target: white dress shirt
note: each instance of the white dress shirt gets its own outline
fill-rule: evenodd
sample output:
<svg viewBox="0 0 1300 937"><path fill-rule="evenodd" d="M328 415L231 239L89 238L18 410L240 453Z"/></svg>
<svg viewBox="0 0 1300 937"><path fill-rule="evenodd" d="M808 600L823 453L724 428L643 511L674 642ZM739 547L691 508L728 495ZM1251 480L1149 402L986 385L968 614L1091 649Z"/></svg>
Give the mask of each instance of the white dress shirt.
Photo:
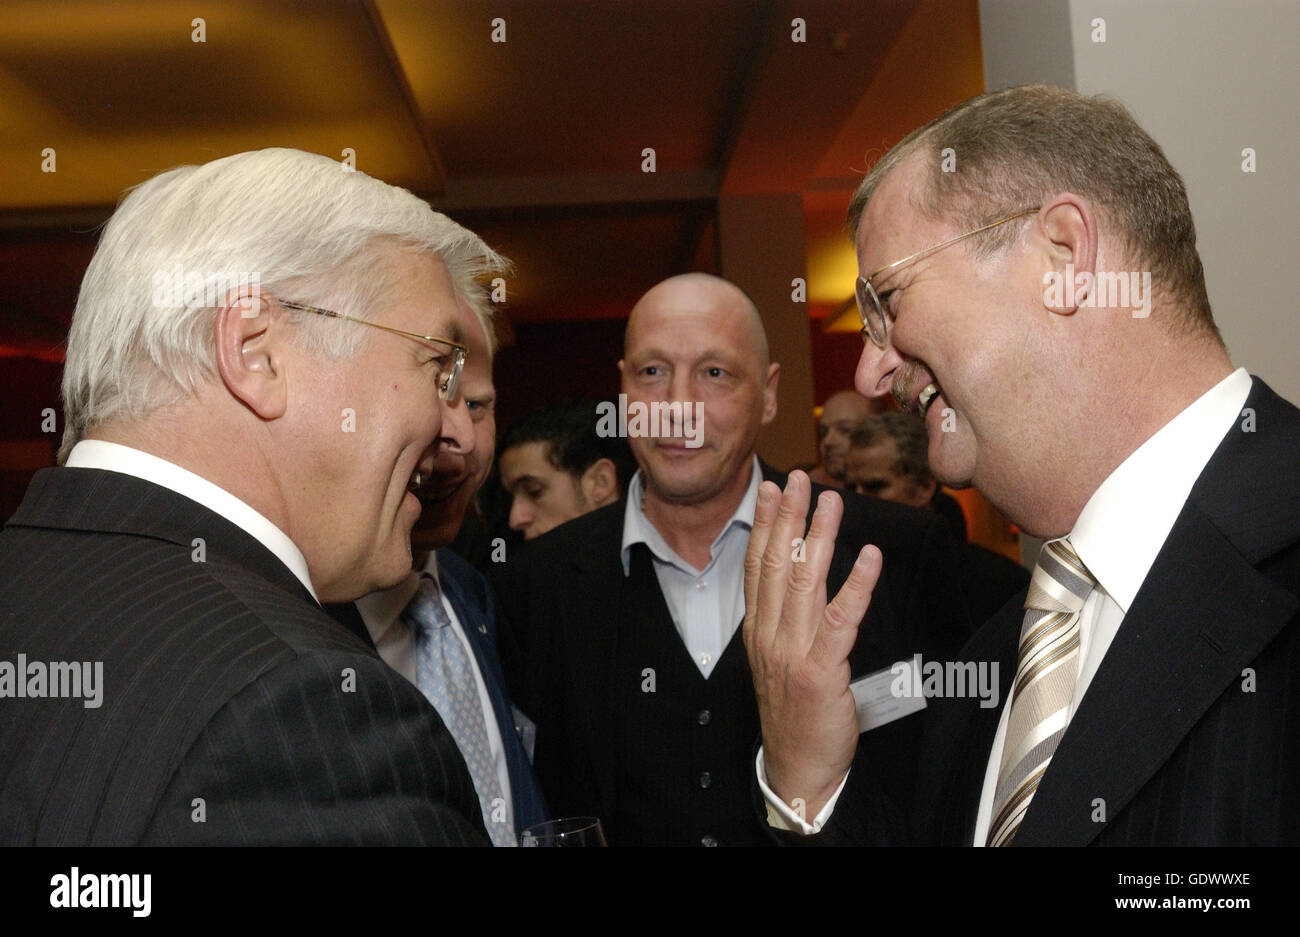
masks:
<svg viewBox="0 0 1300 937"><path fill-rule="evenodd" d="M1067 715L1071 720L1201 473L1226 434L1239 422L1252 382L1245 368L1239 368L1196 400L1129 455L1095 491L1080 513L1067 539L1097 582L1080 612L1079 670ZM1004 704L988 761L977 814L973 845L985 846L1010 711L1010 698ZM811 824L800 819L767 788L760 750L757 766L761 789L767 802L769 823L778 828L810 834L818 831L830 816L844 783Z"/></svg>
<svg viewBox="0 0 1300 937"><path fill-rule="evenodd" d="M242 529L273 553L316 598L306 561L301 552L285 533L263 515L238 498L209 481L175 464L134 448L102 440L83 439L75 445L65 463L67 467L100 469L133 476L171 490L211 510Z"/></svg>
<svg viewBox="0 0 1300 937"><path fill-rule="evenodd" d="M412 629L402 613L419 589L420 573L413 571L406 580L391 588L371 593L356 600L355 604L382 659L411 683L417 685ZM464 626L441 586L436 554L431 552L422 570L438 581L443 605L455 634L463 646L472 668L484 720L491 757L508 813L507 820L510 830L515 828L514 808L507 761L502 737L494 709L474 652L464 635Z"/></svg>
<svg viewBox="0 0 1300 937"><path fill-rule="evenodd" d="M673 550L646 516L643 509L644 481L639 470L630 481L624 520L621 557L625 576L629 574L631 546L644 542L650 551L656 576L676 629L700 672L707 679L740 625L744 612L744 559L754 519L761 473L756 455L751 461L751 475L747 489L736 510L711 545L709 562L703 570L698 570Z"/></svg>

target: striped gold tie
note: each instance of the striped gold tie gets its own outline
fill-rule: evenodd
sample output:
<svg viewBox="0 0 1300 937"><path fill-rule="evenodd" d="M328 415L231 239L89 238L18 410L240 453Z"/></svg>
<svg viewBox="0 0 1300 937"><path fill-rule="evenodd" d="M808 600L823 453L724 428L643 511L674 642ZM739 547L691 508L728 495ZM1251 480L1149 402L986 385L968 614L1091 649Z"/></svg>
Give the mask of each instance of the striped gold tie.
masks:
<svg viewBox="0 0 1300 937"><path fill-rule="evenodd" d="M999 846L1010 844L1027 810L1042 777L1067 726L1069 707L1078 672L1080 612L1095 582L1066 539L1049 542L1041 550L1026 600L1012 698L987 844Z"/></svg>

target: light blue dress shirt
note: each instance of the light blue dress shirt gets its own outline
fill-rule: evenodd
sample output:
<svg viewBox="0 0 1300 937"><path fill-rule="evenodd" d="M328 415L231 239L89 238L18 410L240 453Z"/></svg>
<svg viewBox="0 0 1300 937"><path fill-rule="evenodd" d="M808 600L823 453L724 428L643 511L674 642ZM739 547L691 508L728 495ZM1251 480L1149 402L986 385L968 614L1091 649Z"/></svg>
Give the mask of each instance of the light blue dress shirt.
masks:
<svg viewBox="0 0 1300 937"><path fill-rule="evenodd" d="M625 513L621 556L625 575L629 574L631 546L644 542L650 550L656 575L675 627L702 675L707 679L740 625L744 614L744 559L753 523L761 474L757 456L752 458L750 482L738 507L710 546L710 563L701 571L683 559L670 547L642 510L645 483L639 470L630 482Z"/></svg>

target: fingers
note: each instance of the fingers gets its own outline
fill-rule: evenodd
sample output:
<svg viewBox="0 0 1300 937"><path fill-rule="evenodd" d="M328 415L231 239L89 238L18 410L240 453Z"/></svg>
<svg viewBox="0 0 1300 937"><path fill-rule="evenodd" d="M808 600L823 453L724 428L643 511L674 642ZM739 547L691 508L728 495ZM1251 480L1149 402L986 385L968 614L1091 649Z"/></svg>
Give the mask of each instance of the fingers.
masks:
<svg viewBox="0 0 1300 937"><path fill-rule="evenodd" d="M769 538L762 555L757 601L758 615L756 636L762 644L775 639L786 615L783 611L793 550L792 543L803 536L810 489L810 484L804 472L794 471L790 475L784 492L780 500Z"/></svg>
<svg viewBox="0 0 1300 937"><path fill-rule="evenodd" d="M826 600L826 580L835 549L835 542L843 512L843 504L838 494L827 491L821 493L806 537L791 548L792 562L786 592L782 628L801 656L807 653L821 620Z"/></svg>
<svg viewBox="0 0 1300 937"><path fill-rule="evenodd" d="M867 610L883 566L880 550L871 544L863 547L848 577L836 597L827 605L808 655L809 661L818 668L834 668L843 665L855 643L859 626Z"/></svg>
<svg viewBox="0 0 1300 937"><path fill-rule="evenodd" d="M744 562L744 600L745 604L744 637L747 647L752 647L758 618L758 602L759 586L762 570L762 559L771 533L781 496L779 486L767 481L760 483L754 519Z"/></svg>

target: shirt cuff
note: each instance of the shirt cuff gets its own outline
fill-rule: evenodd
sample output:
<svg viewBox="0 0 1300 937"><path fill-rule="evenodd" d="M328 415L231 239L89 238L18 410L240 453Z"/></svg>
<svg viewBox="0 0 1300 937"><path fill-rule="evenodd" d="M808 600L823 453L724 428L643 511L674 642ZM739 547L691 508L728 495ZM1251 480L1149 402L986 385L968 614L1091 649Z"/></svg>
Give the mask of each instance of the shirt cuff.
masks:
<svg viewBox="0 0 1300 937"><path fill-rule="evenodd" d="M848 778L848 771L826 804L810 824L804 818L802 809L796 810L781 800L768 785L765 770L763 749L761 745L756 758L756 772L760 789L766 804L766 812L768 825L775 829L805 835L818 834L831 815Z"/></svg>

